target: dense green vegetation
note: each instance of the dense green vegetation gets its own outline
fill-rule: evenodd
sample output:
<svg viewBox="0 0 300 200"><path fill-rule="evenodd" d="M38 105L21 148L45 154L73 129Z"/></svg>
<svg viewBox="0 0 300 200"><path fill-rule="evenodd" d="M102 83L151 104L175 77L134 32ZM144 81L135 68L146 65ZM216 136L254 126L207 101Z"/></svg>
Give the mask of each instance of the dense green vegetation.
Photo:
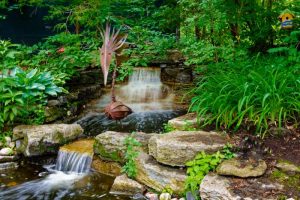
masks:
<svg viewBox="0 0 300 200"><path fill-rule="evenodd" d="M62 87L69 78L81 68L99 66L98 48L101 44L100 30L108 20L116 27L123 26L122 33L128 33L128 42L134 44L135 48L126 49L122 52L130 57L119 68L120 80L124 79L132 70L136 66L146 66L153 60L166 59L168 50L173 49L179 49L185 58L185 65L193 69L197 77L195 81L195 87L191 92L194 96L191 101L190 111L197 112L199 117L205 119L203 125L213 125L217 128L235 130L242 128L253 130L263 137L270 127L280 127L288 125L298 126L300 106L299 52L300 44L300 28L299 24L300 2L295 0L153 0L146 1L138 0L131 1L127 0L73 0L69 1L63 0L46 1L40 0L22 0L16 1L0 0L1 19L5 20L5 13L16 9L21 11L27 6L49 8L49 13L44 19L57 22L54 28L56 34L33 46L17 45L7 41L0 41L0 62L1 78L0 89L3 94L0 99L1 127L6 123L11 123L25 116L40 116L39 112L43 110L47 96L57 94L48 92L47 84L57 92L63 91L54 88ZM292 29L281 29L278 17L286 8L295 14L294 25ZM34 85L29 81L22 82L25 75L30 79L36 77L41 85ZM28 110L26 106L29 102L35 106ZM26 89L28 96L24 95L21 83ZM14 85L7 84L14 78ZM41 80L46 76L49 82Z"/></svg>

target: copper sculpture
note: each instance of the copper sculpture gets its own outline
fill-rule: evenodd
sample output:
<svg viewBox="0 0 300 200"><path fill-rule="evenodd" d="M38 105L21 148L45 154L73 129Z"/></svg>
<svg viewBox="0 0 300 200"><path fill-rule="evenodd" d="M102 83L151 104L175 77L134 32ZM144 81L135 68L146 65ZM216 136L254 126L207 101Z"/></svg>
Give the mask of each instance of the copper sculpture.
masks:
<svg viewBox="0 0 300 200"><path fill-rule="evenodd" d="M107 79L110 66L110 65L112 61L113 55L115 55L115 51L122 47L126 40L126 36L120 38L122 39L118 39L120 30L119 28L116 32L114 28L111 33L111 28L109 24L107 22L105 31L101 30L100 32L103 40L103 44L101 48L99 48L100 54L100 58L102 71L104 76L104 85L108 84L107 83ZM106 106L105 109L105 114L109 119L120 120L126 117L130 114L132 113L132 109L125 105L121 102L116 100L115 91L115 85L116 73L117 65L115 65L112 78L111 97L111 103Z"/></svg>

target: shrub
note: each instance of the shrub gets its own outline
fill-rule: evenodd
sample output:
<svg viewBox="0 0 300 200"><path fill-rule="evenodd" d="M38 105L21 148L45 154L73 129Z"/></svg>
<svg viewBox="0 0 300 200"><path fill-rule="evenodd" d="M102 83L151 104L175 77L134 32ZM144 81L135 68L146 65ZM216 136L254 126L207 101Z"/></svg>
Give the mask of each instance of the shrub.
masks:
<svg viewBox="0 0 300 200"><path fill-rule="evenodd" d="M59 93L63 92L62 88L56 86L53 82L53 78L49 72L40 72L36 69L31 70L27 72L19 68L15 68L12 70L3 70L0 76L0 94L1 92L0 101L0 129L4 124L6 122L13 122L17 117L21 117L25 118L32 114L40 114L41 106L45 104L48 96L55 96Z"/></svg>

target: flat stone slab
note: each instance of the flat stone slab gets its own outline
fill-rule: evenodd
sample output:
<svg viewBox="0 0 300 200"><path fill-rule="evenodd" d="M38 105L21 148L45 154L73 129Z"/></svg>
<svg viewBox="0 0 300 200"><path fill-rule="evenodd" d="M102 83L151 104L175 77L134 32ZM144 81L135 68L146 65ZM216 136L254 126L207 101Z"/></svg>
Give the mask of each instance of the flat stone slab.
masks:
<svg viewBox="0 0 300 200"><path fill-rule="evenodd" d="M98 172L106 175L115 177L120 175L121 173L122 168L120 164L118 162L110 161L105 161L98 157L99 156L94 156L92 164L92 168L96 170Z"/></svg>
<svg viewBox="0 0 300 200"><path fill-rule="evenodd" d="M195 113L189 113L182 116L169 120L168 123L171 127L177 130L185 130L195 128L199 128L199 122L197 118L197 114Z"/></svg>
<svg viewBox="0 0 300 200"><path fill-rule="evenodd" d="M224 162L220 163L216 170L217 174L221 175L234 176L243 178L252 177L257 177L261 176L266 172L267 166L264 160L241 160L237 158L233 158L233 159L222 161Z"/></svg>
<svg viewBox="0 0 300 200"><path fill-rule="evenodd" d="M151 137L149 141L149 154L153 156L158 162L168 165L173 166L185 166L185 163L193 159L199 152L204 151L207 153L213 153L221 149L227 142L226 136L220 134L215 132L195 131L176 131L165 134L158 135Z"/></svg>
<svg viewBox="0 0 300 200"><path fill-rule="evenodd" d="M18 163L14 162L8 162L4 163L0 163L0 171L2 171L12 169L18 168Z"/></svg>
<svg viewBox="0 0 300 200"><path fill-rule="evenodd" d="M94 153L100 157L101 159L111 161L116 161L121 163L125 163L124 162L126 147L124 143L126 138L127 137L131 135L131 133L124 133L111 131L107 131L103 133L96 136L95 140L94 149ZM134 138L141 143L141 147L139 149L142 151L148 152L148 143L149 139L155 134L147 134L140 132L138 132L134 134Z"/></svg>
<svg viewBox="0 0 300 200"><path fill-rule="evenodd" d="M252 178L248 179L227 177L218 175L213 173L208 173L204 178L201 183L200 188L200 195L202 200L277 200L279 195L280 195L283 188L283 186L279 184L264 178Z"/></svg>
<svg viewBox="0 0 300 200"><path fill-rule="evenodd" d="M13 129L13 140L16 141L16 148L17 152L22 154L27 157L36 156L54 153L58 151L59 146L73 140L77 138L82 134L83 134L83 130L80 125L76 124L50 124L48 125L22 125L18 126Z"/></svg>
<svg viewBox="0 0 300 200"><path fill-rule="evenodd" d="M161 165L155 160L150 156L145 153L141 152L137 158L136 158L135 162L137 170L137 176L134 178L139 182L159 192L162 192L164 188L169 188L176 194L180 194L185 191L184 190L184 185L186 177L186 171L162 165Z"/></svg>
<svg viewBox="0 0 300 200"><path fill-rule="evenodd" d="M19 159L19 156L18 155L15 155L11 156L0 156L0 163L10 162L15 161Z"/></svg>
<svg viewBox="0 0 300 200"><path fill-rule="evenodd" d="M94 139L81 139L79 140L78 140L69 144L62 146L61 146L59 150L61 151L70 152L76 152L82 154L87 154L92 157L94 153L93 150Z"/></svg>
<svg viewBox="0 0 300 200"><path fill-rule="evenodd" d="M121 175L121 176L116 177L112 186L109 193L119 195L128 195L130 196L138 193L142 193L145 191L145 187L136 181L129 178L125 175Z"/></svg>

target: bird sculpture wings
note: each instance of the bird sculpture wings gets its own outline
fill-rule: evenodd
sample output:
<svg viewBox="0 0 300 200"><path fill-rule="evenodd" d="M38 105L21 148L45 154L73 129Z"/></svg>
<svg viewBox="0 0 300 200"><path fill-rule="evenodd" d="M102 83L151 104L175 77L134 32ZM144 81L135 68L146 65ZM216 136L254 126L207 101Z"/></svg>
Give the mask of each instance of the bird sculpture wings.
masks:
<svg viewBox="0 0 300 200"><path fill-rule="evenodd" d="M103 40L103 44L101 48L99 48L100 54L100 62L102 70L104 77L104 85L108 84L107 83L107 79L110 65L112 61L113 56L116 50L120 48L125 43L127 36L127 35L120 38L120 37L119 33L121 28L116 31L113 27L113 30L108 22L106 25L105 31L103 30L100 31L101 36Z"/></svg>

